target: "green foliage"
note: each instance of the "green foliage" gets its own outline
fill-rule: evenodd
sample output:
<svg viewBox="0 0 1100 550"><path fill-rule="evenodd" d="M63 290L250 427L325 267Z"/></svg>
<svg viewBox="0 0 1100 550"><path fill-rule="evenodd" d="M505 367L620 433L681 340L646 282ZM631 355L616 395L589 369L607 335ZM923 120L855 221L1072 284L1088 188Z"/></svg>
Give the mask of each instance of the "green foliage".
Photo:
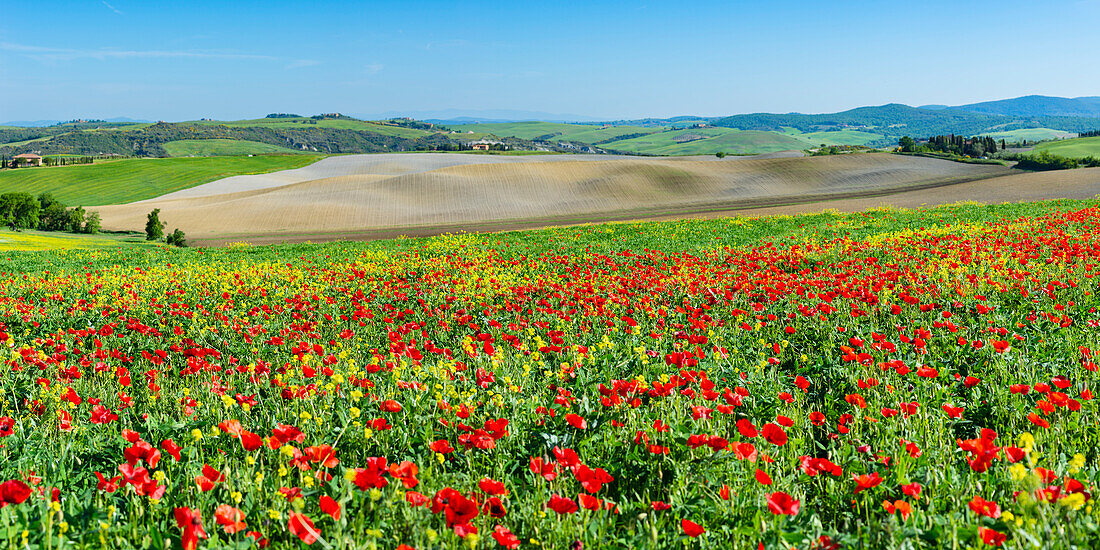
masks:
<svg viewBox="0 0 1100 550"><path fill-rule="evenodd" d="M83 207L78 206L68 211L68 223L66 229L74 233L78 233L82 231L85 223L86 213Z"/></svg>
<svg viewBox="0 0 1100 550"><path fill-rule="evenodd" d="M92 211L87 214L84 225L81 232L87 234L97 234L101 229L101 220L98 212Z"/></svg>
<svg viewBox="0 0 1100 550"><path fill-rule="evenodd" d="M914 152L917 146L916 142L912 137L908 136L904 136L899 140L898 144L902 152Z"/></svg>
<svg viewBox="0 0 1100 550"><path fill-rule="evenodd" d="M38 228L45 231L62 231L68 226L69 216L64 204L54 198L52 194L48 193L41 193L38 198L40 206L40 212Z"/></svg>
<svg viewBox="0 0 1100 550"><path fill-rule="evenodd" d="M183 247L187 246L186 240L185 233L178 228L176 228L173 232L166 237L166 243L170 246Z"/></svg>
<svg viewBox="0 0 1100 550"><path fill-rule="evenodd" d="M3 225L19 229L31 229L38 226L41 208L38 200L28 193L14 192L0 195L0 221Z"/></svg>
<svg viewBox="0 0 1100 550"><path fill-rule="evenodd" d="M999 145L994 138L987 136L982 136L967 138L960 135L949 134L929 137L927 143L922 144L911 150L923 152L939 152L953 155L977 158L994 153L998 150Z"/></svg>
<svg viewBox="0 0 1100 550"><path fill-rule="evenodd" d="M1052 154L1048 151L1044 150L1034 155L1019 155L1014 158L1019 161L1015 167L1025 170L1041 171L1073 169L1078 167L1078 160Z"/></svg>
<svg viewBox="0 0 1100 550"><path fill-rule="evenodd" d="M715 153L715 156L720 159L726 157L726 153L722 151L719 151Z"/></svg>
<svg viewBox="0 0 1100 550"><path fill-rule="evenodd" d="M165 224L159 220L160 209L158 208L150 212L147 217L147 221L145 229L146 236L146 240L151 241L158 241L164 237L164 230Z"/></svg>

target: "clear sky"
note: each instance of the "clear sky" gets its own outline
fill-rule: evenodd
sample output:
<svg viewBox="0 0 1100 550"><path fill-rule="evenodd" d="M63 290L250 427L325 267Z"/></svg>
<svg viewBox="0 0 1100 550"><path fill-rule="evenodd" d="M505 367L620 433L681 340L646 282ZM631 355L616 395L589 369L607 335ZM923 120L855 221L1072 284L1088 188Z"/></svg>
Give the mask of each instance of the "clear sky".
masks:
<svg viewBox="0 0 1100 550"><path fill-rule="evenodd" d="M615 118L760 112L826 112L893 102L958 104L1032 94L1068 96L1100 95L1100 0L866 2L841 0L734 2L636 0L632 1L320 1L93 0L64 2L4 0L0 16L0 121L126 116L157 120L257 118L271 112L346 113L456 109L514 109Z"/></svg>

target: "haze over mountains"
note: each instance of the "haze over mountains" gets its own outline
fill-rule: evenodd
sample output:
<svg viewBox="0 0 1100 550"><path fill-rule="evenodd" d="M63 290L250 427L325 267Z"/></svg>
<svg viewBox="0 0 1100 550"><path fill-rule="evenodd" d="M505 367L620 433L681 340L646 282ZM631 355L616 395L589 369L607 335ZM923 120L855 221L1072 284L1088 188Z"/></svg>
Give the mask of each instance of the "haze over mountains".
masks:
<svg viewBox="0 0 1100 550"><path fill-rule="evenodd" d="M1009 116L1071 116L1100 117L1100 97L1096 96L1073 98L1068 98L1034 95L1014 98L976 103L951 107L939 105L928 105L919 107L924 109L941 110L948 109L976 113Z"/></svg>
<svg viewBox="0 0 1100 550"><path fill-rule="evenodd" d="M107 121L74 121L44 127L43 122L10 124L0 128L0 157L31 153L42 155L138 156L143 157L266 154L274 152L335 154L416 151L458 151L491 145L501 150L671 156L725 154L746 155L787 151L805 151L828 146L880 148L896 146L902 137L921 139L942 135L987 136L1006 143L1023 144L1070 137L1100 130L1100 97L1068 98L1029 96L952 107L936 106L916 107L895 103L821 114L763 113L599 121L578 115L514 110L388 112L359 118L337 113L315 114L274 113L262 118L229 121L206 119L177 122L141 123L121 117Z"/></svg>
<svg viewBox="0 0 1100 550"><path fill-rule="evenodd" d="M663 124L701 120L719 120L761 115L818 117L822 116L866 113L876 109L884 110L904 108L928 111L948 111L1012 117L1100 117L1100 96L1091 96L1071 98L1037 95L1030 95L1014 98L981 102L955 106L932 104L913 107L902 104L892 104L862 107L836 113L807 114L798 112L778 113L751 113L728 115L685 115L673 117L621 120L617 122ZM389 111L352 115L363 120L381 120L404 117L430 122L443 123L489 123L533 121L594 123L599 122L608 122L614 119L575 114L511 109L443 109L429 110ZM46 127L66 122L59 120L37 120L33 121L12 121L0 123L4 126L29 127ZM114 123L143 123L152 121L122 117L116 117L102 120Z"/></svg>

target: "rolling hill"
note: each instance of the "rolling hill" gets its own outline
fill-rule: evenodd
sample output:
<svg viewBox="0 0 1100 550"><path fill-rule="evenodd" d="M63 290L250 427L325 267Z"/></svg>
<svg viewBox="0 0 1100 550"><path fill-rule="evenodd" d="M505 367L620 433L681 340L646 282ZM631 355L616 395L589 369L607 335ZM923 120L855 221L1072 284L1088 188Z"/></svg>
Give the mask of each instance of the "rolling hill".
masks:
<svg viewBox="0 0 1100 550"><path fill-rule="evenodd" d="M1089 97L1067 98L1036 95L1031 95L1009 99L983 102L945 108L950 110L1015 117L1037 117L1058 116L1081 117L1100 117L1100 97Z"/></svg>
<svg viewBox="0 0 1100 550"><path fill-rule="evenodd" d="M14 169L0 171L0 193L23 192L34 194L48 192L67 205L93 206L125 203L153 197L234 175L258 174L306 166L323 157L316 155L265 155L253 157L146 158L108 161L89 165Z"/></svg>
<svg viewBox="0 0 1100 550"><path fill-rule="evenodd" d="M1100 158L1100 137L1088 137L1064 140L1039 144L1036 148L1037 151L1047 151L1053 154L1066 157L1074 158L1095 157Z"/></svg>
<svg viewBox="0 0 1100 550"><path fill-rule="evenodd" d="M299 240L348 236L354 232L415 228L481 227L498 223L557 224L580 220L616 219L727 208L785 204L886 193L951 184L1009 173L1003 166L972 165L927 158L880 154L793 158L646 158L579 156L494 157L421 153L405 155L338 156L301 170L215 182L169 195L126 205L99 207L105 229L140 229L149 210L160 207L162 220L199 241L252 237Z"/></svg>

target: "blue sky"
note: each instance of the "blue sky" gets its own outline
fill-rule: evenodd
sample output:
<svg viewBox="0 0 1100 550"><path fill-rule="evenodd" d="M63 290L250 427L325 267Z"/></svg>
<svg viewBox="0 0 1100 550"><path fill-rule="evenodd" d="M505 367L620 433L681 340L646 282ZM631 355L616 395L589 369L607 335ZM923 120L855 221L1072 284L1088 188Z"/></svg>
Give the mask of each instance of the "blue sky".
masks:
<svg viewBox="0 0 1100 550"><path fill-rule="evenodd" d="M167 120L251 118L271 112L315 113L337 111L347 113L457 109L516 109L615 118L755 112L827 112L888 102L957 104L1031 94L1070 96L1100 95L1099 0L970 2L763 1L759 2L654 1L464 2L347 2L86 0L64 2L5 0L0 19L0 121L124 116Z"/></svg>

